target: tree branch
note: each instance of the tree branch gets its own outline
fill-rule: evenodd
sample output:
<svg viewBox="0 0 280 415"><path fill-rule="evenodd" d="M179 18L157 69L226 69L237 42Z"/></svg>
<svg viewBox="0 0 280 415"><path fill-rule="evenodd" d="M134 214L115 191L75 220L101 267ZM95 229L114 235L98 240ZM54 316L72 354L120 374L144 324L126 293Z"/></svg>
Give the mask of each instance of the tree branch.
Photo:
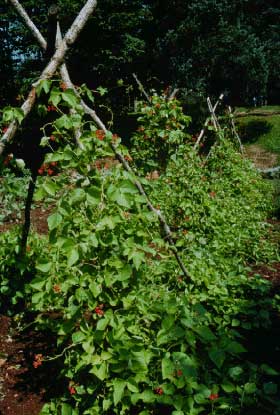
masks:
<svg viewBox="0 0 280 415"><path fill-rule="evenodd" d="M203 137L204 133L205 135L206 128L208 125L210 121L210 118L207 118L201 131L195 144L194 149L195 149L199 146L200 142ZM221 94L215 104L213 108L214 113L215 112L218 106L221 102L223 98L223 96L225 95Z"/></svg>
<svg viewBox="0 0 280 415"><path fill-rule="evenodd" d="M33 35L37 40L41 47L42 47L45 51L47 47L47 43L46 41L36 26L30 18L25 10L19 2L18 0L9 0L10 2L22 18L25 23L32 33Z"/></svg>
<svg viewBox="0 0 280 415"><path fill-rule="evenodd" d="M150 104L151 102L151 100L149 96L145 90L143 85L140 81L135 73L132 74L132 75L134 78L139 88L139 89L145 97Z"/></svg>

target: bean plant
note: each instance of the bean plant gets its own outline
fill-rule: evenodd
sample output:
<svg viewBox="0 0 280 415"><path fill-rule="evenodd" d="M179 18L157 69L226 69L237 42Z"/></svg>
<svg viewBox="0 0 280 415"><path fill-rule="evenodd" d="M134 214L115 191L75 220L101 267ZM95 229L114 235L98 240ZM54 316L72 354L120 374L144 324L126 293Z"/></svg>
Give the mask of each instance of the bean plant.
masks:
<svg viewBox="0 0 280 415"><path fill-rule="evenodd" d="M41 177L35 200L53 199L56 206L48 219L49 233L47 237L29 236L26 256L17 263L14 259L18 253L16 231L1 235L0 254L2 299L14 296L14 304L22 300L7 275L9 267L17 271L26 308L33 313L35 328L52 333L57 339L57 351L51 356L35 355L33 365L37 371L48 370L49 361L57 360L61 369L60 376L68 382L64 394L44 406L40 415L147 415L152 414L189 415L258 413L271 414L280 410L280 402L278 397L279 373L265 361L256 364L251 358L246 339L254 329L270 327L273 314L279 310L279 298L271 293L271 284L259 276L248 278L251 263L277 260L277 248L268 241L266 218L272 207L272 190L261 178L250 163L243 159L224 136L220 135L219 140L208 162L194 149L187 133L189 118L184 116L177 101L168 102L162 97L153 97L150 107L144 106L139 128L133 141L132 157L116 135L98 129L86 117L70 91L61 93L56 89L50 95L50 105L58 106L64 112L53 125L53 132L41 141L44 146L55 138L59 147L47 155L45 163L56 163L56 167L65 172L75 172L75 179L70 183L47 174ZM165 238L155 213L148 210L146 200L136 189L134 172L127 172L115 158L112 143L134 167L139 167L144 174L139 178L157 209L162 211L169 222L177 249L187 269L187 275L182 274L170 245ZM72 129L78 125L82 132L79 148L71 140ZM141 133L148 131L147 136L141 142ZM74 108L77 114L68 113L67 108Z"/></svg>

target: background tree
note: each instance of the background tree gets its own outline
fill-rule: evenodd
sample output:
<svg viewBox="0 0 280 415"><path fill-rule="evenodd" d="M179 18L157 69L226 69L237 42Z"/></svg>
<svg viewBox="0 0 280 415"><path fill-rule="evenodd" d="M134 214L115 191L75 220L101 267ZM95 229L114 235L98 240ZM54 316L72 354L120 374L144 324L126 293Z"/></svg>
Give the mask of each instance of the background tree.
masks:
<svg viewBox="0 0 280 415"><path fill-rule="evenodd" d="M108 88L108 105L118 114L125 114L133 109L133 98L140 94L131 75L135 71L148 88L158 88L170 85L177 86L196 93L216 95L223 91L227 91L232 103L251 103L253 95L267 96L270 103L276 103L279 96L280 86L278 73L280 37L278 29L279 25L280 7L276 0L239 0L233 3L228 0L195 0L191 3L184 0L105 0L99 3L96 13L90 19L79 41L67 59L72 78L77 84L86 83L93 89L100 85ZM33 38L7 2L2 8L3 21L0 36L5 39L0 53L1 61L1 80L9 79L9 85L21 84L25 81L28 85L42 67L42 54ZM23 0L22 4L46 36L47 29L46 17L48 5L42 0ZM83 0L59 0L62 30L66 30L78 10L84 4ZM7 98L8 93L7 88L0 90L2 100Z"/></svg>

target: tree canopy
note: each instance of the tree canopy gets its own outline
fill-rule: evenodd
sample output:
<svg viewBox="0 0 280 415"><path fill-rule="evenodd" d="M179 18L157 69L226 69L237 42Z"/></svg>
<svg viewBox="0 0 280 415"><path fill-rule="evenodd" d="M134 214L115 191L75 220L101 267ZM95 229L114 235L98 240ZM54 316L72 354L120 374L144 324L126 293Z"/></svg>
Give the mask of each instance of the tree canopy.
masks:
<svg viewBox="0 0 280 415"><path fill-rule="evenodd" d="M87 83L91 88L101 85L114 90L114 98L110 98L120 104L129 91L128 86L134 83L131 74L135 72L147 85L153 87L172 85L202 93L218 94L224 91L228 93L234 103L251 103L253 96L261 95L267 97L269 102L276 103L280 85L277 69L280 63L279 51L280 41L279 28L280 6L276 0L240 0L233 3L228 0L196 0L189 2L182 0L167 1L163 0L105 0L99 3L96 13L92 16L80 38L67 59L74 80L78 83ZM2 47L0 52L1 66L1 82L5 85L7 79L11 87L22 85L22 80L29 81L43 65L41 51L8 1L1 9L3 18L0 33ZM46 17L46 3L40 0L26 0L21 2L45 35L47 30ZM77 12L83 4L82 0L59 0L62 29L66 30ZM0 91L1 99L4 103L12 91L2 87Z"/></svg>

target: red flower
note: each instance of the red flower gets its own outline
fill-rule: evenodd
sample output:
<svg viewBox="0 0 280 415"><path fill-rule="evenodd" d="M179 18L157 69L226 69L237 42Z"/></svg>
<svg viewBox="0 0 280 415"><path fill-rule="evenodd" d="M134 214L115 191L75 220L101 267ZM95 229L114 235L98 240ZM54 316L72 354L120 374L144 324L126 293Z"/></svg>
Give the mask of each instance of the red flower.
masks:
<svg viewBox="0 0 280 415"><path fill-rule="evenodd" d="M38 174L41 175L45 172L44 171L41 167L39 170L38 168Z"/></svg>
<svg viewBox="0 0 280 415"><path fill-rule="evenodd" d="M52 169L48 169L47 173L48 173L49 176L53 175L54 171Z"/></svg>
<svg viewBox="0 0 280 415"><path fill-rule="evenodd" d="M52 162L49 164L53 167L57 166L57 162Z"/></svg>
<svg viewBox="0 0 280 415"><path fill-rule="evenodd" d="M67 88L67 85L63 82L61 84L60 82L60 87L64 92Z"/></svg>
<svg viewBox="0 0 280 415"><path fill-rule="evenodd" d="M33 362L33 367L36 368L40 366L41 364L42 366L43 355L41 354L35 354L34 358L35 360Z"/></svg>
<svg viewBox="0 0 280 415"><path fill-rule="evenodd" d="M52 105L48 105L50 106L47 106L47 111L49 112L56 111L56 107Z"/></svg>
<svg viewBox="0 0 280 415"><path fill-rule="evenodd" d="M61 292L61 288L60 285L56 284L54 285L53 286L53 291L56 293L60 293Z"/></svg>
<svg viewBox="0 0 280 415"><path fill-rule="evenodd" d="M164 392L162 388L159 387L154 390L155 394L162 395L163 395Z"/></svg>
<svg viewBox="0 0 280 415"><path fill-rule="evenodd" d="M214 393L211 393L209 397L210 400L213 401L219 398L219 395Z"/></svg>
<svg viewBox="0 0 280 415"><path fill-rule="evenodd" d="M69 391L71 395L72 395L76 394L76 390L74 386L70 386L69 384L68 389Z"/></svg>
<svg viewBox="0 0 280 415"><path fill-rule="evenodd" d="M101 141L103 140L105 136L105 132L102 130L96 130L95 134L96 134L97 139L101 140Z"/></svg>
<svg viewBox="0 0 280 415"><path fill-rule="evenodd" d="M49 139L52 141L55 141L55 136L53 135L51 135Z"/></svg>
<svg viewBox="0 0 280 415"><path fill-rule="evenodd" d="M100 306L95 307L95 308L94 310L97 315L103 316L104 314L103 307L105 306L102 304L98 305Z"/></svg>
<svg viewBox="0 0 280 415"><path fill-rule="evenodd" d="M179 377L181 377L183 374L182 370L178 369L180 370L177 370L176 375Z"/></svg>
<svg viewBox="0 0 280 415"><path fill-rule="evenodd" d="M4 127L3 126L2 131L4 134L7 132L8 128L9 127Z"/></svg>

